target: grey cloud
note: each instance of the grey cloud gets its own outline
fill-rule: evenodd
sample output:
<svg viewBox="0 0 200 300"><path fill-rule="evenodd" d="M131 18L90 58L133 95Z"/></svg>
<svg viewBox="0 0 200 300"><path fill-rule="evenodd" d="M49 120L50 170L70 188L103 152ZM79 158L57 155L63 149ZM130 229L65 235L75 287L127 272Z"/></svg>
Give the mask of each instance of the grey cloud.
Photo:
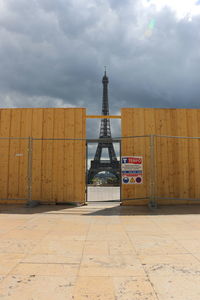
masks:
<svg viewBox="0 0 200 300"><path fill-rule="evenodd" d="M33 107L75 107L75 106L71 104L66 102L62 99L58 98L53 98L45 96L32 96L16 93L11 93L7 94L1 94L0 97L0 102L2 107L9 108L14 108Z"/></svg>
<svg viewBox="0 0 200 300"><path fill-rule="evenodd" d="M110 79L109 92L111 113L118 113L121 107L200 107L199 101L200 87L199 83L200 59L200 17L195 17L190 21L186 19L178 21L172 11L166 8L158 12L152 7L148 9L142 8L140 1L129 0L124 1L104 0L98 1L74 0L36 0L4 0L4 8L0 13L0 58L1 62L0 77L0 96L1 106L56 106L67 105L87 107L89 113L100 113L101 109L102 86L101 81L104 65L108 65L108 74ZM155 28L151 31L148 27L152 18L155 22Z"/></svg>

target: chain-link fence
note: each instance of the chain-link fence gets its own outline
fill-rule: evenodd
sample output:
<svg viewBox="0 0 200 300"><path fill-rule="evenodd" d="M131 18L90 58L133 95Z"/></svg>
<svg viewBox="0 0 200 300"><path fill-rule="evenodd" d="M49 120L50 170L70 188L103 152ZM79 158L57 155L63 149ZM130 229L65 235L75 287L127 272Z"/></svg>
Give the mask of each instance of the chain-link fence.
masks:
<svg viewBox="0 0 200 300"><path fill-rule="evenodd" d="M147 204L155 208L158 204L162 205L169 204L191 204L200 202L200 187L199 183L200 173L200 137L181 137L173 136L149 135L147 136L135 136L122 138L122 158L133 159L141 158L142 164L141 168L138 170L126 171L123 173L132 173L130 178L125 176L124 183L122 180L122 196L121 200L123 204L138 204L142 205ZM139 179L138 184L135 179L137 175ZM122 162L122 169L126 170ZM132 166L134 168L139 166ZM131 168L131 163L129 167Z"/></svg>
<svg viewBox="0 0 200 300"><path fill-rule="evenodd" d="M34 138L32 141L32 176L31 181L32 199L40 201L44 203L73 203L73 202L85 204L86 160L86 149L85 140L79 139L44 139Z"/></svg>
<svg viewBox="0 0 200 300"><path fill-rule="evenodd" d="M43 203L68 203L72 202L85 203L85 184L86 162L85 155L86 151L85 140L81 139L51 139L33 138L0 138L0 203L29 203L33 200Z"/></svg>
<svg viewBox="0 0 200 300"><path fill-rule="evenodd" d="M31 138L19 138L11 137L9 138L0 138L0 201L8 202L15 202L16 200L20 203L21 202L28 201L30 198L30 186L31 164Z"/></svg>
<svg viewBox="0 0 200 300"><path fill-rule="evenodd" d="M86 195L86 139L61 139L23 138L10 137L12 138L0 138L0 203L22 203L34 200L44 203L74 202L85 203ZM200 137L184 137L153 135L146 135L148 136L121 137L121 158L126 157L142 157L142 168L136 172L142 179L134 184L125 184L122 181L121 196L121 202L124 204L148 204L152 206L159 204L179 204L200 203L200 187L199 183L200 173Z"/></svg>
<svg viewBox="0 0 200 300"><path fill-rule="evenodd" d="M152 202L160 204L184 204L197 203L200 199L200 187L199 183L200 175L200 137L188 137L168 136L157 135L151 136L152 144L152 156L153 162L152 183Z"/></svg>

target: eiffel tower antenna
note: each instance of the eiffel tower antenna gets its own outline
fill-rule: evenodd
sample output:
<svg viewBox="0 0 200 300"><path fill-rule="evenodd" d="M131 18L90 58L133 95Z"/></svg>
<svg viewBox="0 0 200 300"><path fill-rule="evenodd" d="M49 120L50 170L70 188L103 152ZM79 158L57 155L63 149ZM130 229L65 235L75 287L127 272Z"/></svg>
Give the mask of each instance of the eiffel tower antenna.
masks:
<svg viewBox="0 0 200 300"><path fill-rule="evenodd" d="M118 160L117 159L113 144L110 140L112 137L111 133L110 120L105 118L106 119L101 119L100 132L99 136L99 140L96 151L93 162L92 160L91 162L91 166L88 175L88 182L91 183L94 176L98 173L102 171L108 171L112 173L118 178L119 178L120 168L120 164ZM104 116L108 116L109 114L108 90L108 86L109 80L106 73L106 65L104 75L102 79L103 88L102 111L102 115ZM102 160L101 158L103 149L107 149L109 158L108 160ZM104 140L108 139L108 141ZM100 140L103 139L102 141Z"/></svg>

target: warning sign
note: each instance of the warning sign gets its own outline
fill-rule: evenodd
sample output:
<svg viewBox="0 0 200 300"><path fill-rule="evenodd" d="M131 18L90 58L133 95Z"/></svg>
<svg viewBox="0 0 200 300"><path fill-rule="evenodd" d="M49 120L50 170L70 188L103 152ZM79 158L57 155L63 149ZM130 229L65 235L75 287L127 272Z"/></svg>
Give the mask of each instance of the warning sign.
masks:
<svg viewBox="0 0 200 300"><path fill-rule="evenodd" d="M143 182L143 157L139 156L123 156L121 159L121 164L122 180L122 184L142 184Z"/></svg>

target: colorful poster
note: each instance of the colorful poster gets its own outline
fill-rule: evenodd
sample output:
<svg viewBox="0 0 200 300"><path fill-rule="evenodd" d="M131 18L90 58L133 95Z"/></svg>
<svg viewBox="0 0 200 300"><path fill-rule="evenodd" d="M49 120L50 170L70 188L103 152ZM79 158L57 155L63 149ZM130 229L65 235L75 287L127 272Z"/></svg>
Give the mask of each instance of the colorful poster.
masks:
<svg viewBox="0 0 200 300"><path fill-rule="evenodd" d="M122 184L142 184L143 182L143 157L139 156L124 156L122 157L121 158L121 164L122 180Z"/></svg>

